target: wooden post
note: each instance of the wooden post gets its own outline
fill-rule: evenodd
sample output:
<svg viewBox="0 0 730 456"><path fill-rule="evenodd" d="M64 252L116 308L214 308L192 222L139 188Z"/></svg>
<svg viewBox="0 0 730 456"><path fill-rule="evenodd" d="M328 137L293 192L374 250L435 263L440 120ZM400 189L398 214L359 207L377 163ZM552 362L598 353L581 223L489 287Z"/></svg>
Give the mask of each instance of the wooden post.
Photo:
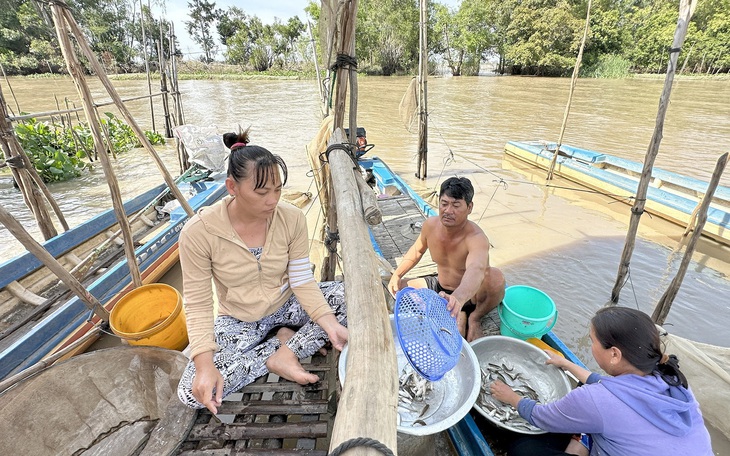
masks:
<svg viewBox="0 0 730 456"><path fill-rule="evenodd" d="M580 46L579 51L572 75L568 101L565 110L556 150L551 161L547 176L547 180L552 180L554 170L562 143L572 102L573 95L575 87L577 81L582 60L583 51L585 46L588 30L589 32L591 5L592 7L592 0L588 0L586 17L584 31Z"/></svg>
<svg viewBox="0 0 730 456"><path fill-rule="evenodd" d="M685 39L689 23L698 0L680 0L679 17L673 40L664 86L660 99L655 128L645 158L641 178L638 185L635 202L631 210L631 217L625 245L621 257L617 278L611 294L611 302L618 303L620 291L628 272L631 258L634 249L636 236L641 216L644 211L647 192L651 177L653 165L659 149L663 133L664 120L668 106L679 53Z"/></svg>
<svg viewBox="0 0 730 456"><path fill-rule="evenodd" d="M342 243L343 267L346 278L346 298L349 334L346 380L339 402L330 444L330 451L349 439L360 437L369 437L382 443L395 453L397 444L396 419L398 379L394 342L376 259L362 214L362 205L351 158L344 150L333 150L329 156L333 188L336 195L339 230ZM353 455L381 455L379 451L364 446L346 452ZM339 129L332 135L338 143L345 138Z"/></svg>
<svg viewBox="0 0 730 456"><path fill-rule="evenodd" d="M340 40L338 46L338 55L348 55L354 57L355 26L358 6L358 0L344 0L345 5L343 5L339 23L341 28L340 35ZM334 114L334 128L343 128L346 96L348 87L347 80L352 69L345 66L338 66L336 74L336 94ZM350 113L352 116L354 106L350 105ZM356 132L351 133L356 135ZM355 105L355 111L357 106Z"/></svg>
<svg viewBox="0 0 730 456"><path fill-rule="evenodd" d="M12 234L22 243L27 250L33 254L67 286L74 293L100 318L105 321L109 321L109 313L91 293L74 277L46 250L40 245L2 205L0 205L0 221L8 230Z"/></svg>
<svg viewBox="0 0 730 456"><path fill-rule="evenodd" d="M0 70L1 70L6 83L7 84L16 105L17 110L19 115L21 112L18 101L15 95L12 87L2 64L0 62Z"/></svg>
<svg viewBox="0 0 730 456"><path fill-rule="evenodd" d="M6 103L0 87L0 145L7 163L20 190L26 205L32 212L43 237L46 241L58 234L43 200L39 189L45 190L44 194L56 212L65 229L69 228L52 196L43 183L32 164L24 152L14 133L11 123L7 121ZM15 163L18 159L21 163ZM33 176L37 176L37 180Z"/></svg>
<svg viewBox="0 0 730 456"><path fill-rule="evenodd" d="M78 44L102 83L113 100L128 124L132 129L140 142L152 157L161 172L166 183L188 216L193 216L194 212L186 199L179 189L175 184L174 180L166 168L164 164L146 136L122 101L85 38L83 33L68 9L67 7L60 8L60 12L64 14L66 21L72 32L76 36Z"/></svg>
<svg viewBox="0 0 730 456"><path fill-rule="evenodd" d="M149 60L147 50L147 45L145 24L144 10L142 0L140 0L140 23L142 35L142 46L143 58L145 65L147 83L148 87L148 92L150 96L152 94L151 85L151 78L150 73ZM152 126L152 130L156 132L155 121L154 107L152 98L150 97L149 101L150 105L151 120Z"/></svg>
<svg viewBox="0 0 730 456"><path fill-rule="evenodd" d="M68 15L63 13L68 12L67 6L57 3L53 3L51 8L59 43L69 71L81 99L92 135L95 148L102 165L110 190L114 212L123 234L125 254L133 284L136 288L142 285L141 277L135 254L131 228L125 212L117 180L111 163L104 146L98 114L93 104L93 99L89 88L85 81L81 65L75 54L69 37L67 33ZM83 34L76 37L80 42L84 40Z"/></svg>
<svg viewBox="0 0 730 456"><path fill-rule="evenodd" d="M169 102L167 82L167 77L165 68L164 49L162 42L162 31L160 28L161 40L158 49L160 72L160 85L162 96L165 125L165 132L166 138L172 138L172 126L170 118Z"/></svg>
<svg viewBox="0 0 730 456"><path fill-rule="evenodd" d="M314 38L312 30L311 22L309 20L307 23L308 27L308 31L310 36L310 41L312 45L313 50L314 62L320 99L322 110L323 115L325 115L325 106L327 101L323 89L319 67L317 53L317 43Z"/></svg>
<svg viewBox="0 0 730 456"><path fill-rule="evenodd" d="M696 224L692 235L688 243L683 257L676 275L673 279L668 288L657 304L652 314L652 318L656 324L663 325L668 314L674 299L678 292L690 263L694 251L697 243L702 233L703 228L707 219L707 212L727 162L729 153L725 153L718 160L706 193L698 206Z"/></svg>
<svg viewBox="0 0 730 456"><path fill-rule="evenodd" d="M428 4L427 0L420 0L419 54L419 95L418 99L419 119L418 148L418 153L417 168L415 176L420 179L427 179L428 132L427 82L428 70L427 26L427 12Z"/></svg>

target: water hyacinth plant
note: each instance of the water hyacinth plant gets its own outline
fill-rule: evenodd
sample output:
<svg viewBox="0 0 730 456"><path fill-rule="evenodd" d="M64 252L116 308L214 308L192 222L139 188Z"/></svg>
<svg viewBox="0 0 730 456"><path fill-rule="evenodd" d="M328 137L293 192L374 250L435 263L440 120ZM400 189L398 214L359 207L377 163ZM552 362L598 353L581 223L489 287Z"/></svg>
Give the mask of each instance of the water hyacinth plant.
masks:
<svg viewBox="0 0 730 456"><path fill-rule="evenodd" d="M96 157L91 156L94 152L93 137L90 129L85 122L72 126L50 122L40 122L33 118L17 124L15 128L17 137L35 167L46 182L57 182L79 177L85 169L89 168ZM107 112L101 120L102 129L104 133L108 153L118 154L126 152L141 145L131 128L111 113ZM166 143L163 136L155 132L144 131L147 137L153 145Z"/></svg>

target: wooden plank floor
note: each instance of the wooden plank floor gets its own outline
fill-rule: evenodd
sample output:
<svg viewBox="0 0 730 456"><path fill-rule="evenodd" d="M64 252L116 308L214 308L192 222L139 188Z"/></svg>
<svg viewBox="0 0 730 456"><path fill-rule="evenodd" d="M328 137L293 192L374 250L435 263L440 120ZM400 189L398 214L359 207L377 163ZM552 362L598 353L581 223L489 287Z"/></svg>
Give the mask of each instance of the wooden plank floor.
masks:
<svg viewBox="0 0 730 456"><path fill-rule="evenodd" d="M196 421L177 454L184 455L205 455L209 456L236 455L291 455L326 456L329 444L338 394L337 372L338 352L331 349L326 357L318 354L302 361L303 368L320 376L320 383L304 386L280 378L275 374L269 374L224 399L218 415L224 423L220 423L206 410L199 411Z"/></svg>
<svg viewBox="0 0 730 456"><path fill-rule="evenodd" d="M379 198L378 203L383 215L383 220L381 224L371 227L373 235L386 261L394 268L399 264L402 258L418 237L425 218L415 203L406 194L397 196L383 197ZM436 267L431 258L428 251L416 267L409 272L408 277L417 277L436 273Z"/></svg>
<svg viewBox="0 0 730 456"><path fill-rule="evenodd" d="M305 369L318 375L321 381L316 384L304 386L282 379L274 374L268 374L226 398L219 410L219 417L226 423L220 423L206 410L201 410L185 442L181 445L178 454L187 456L204 455L211 456L234 455L293 455L326 456L329 445L339 391L337 375L338 352L331 350L326 357L318 354L301 362ZM371 228L385 259L394 268L416 239L425 218L412 200L405 195L380 198L378 202L383 214L383 223ZM435 273L436 269L428 253L409 275L413 277Z"/></svg>

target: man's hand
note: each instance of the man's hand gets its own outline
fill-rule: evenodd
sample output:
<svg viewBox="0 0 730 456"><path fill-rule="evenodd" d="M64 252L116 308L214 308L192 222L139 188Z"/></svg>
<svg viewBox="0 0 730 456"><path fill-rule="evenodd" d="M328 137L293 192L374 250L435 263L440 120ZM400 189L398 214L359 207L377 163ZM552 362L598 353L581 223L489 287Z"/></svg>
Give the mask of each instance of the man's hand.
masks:
<svg viewBox="0 0 730 456"><path fill-rule="evenodd" d="M205 352L196 356L194 360L196 371L192 386L192 393L196 400L203 405L214 414L217 414L217 407L221 406L223 391L224 381L220 372L215 366L213 362L213 352Z"/></svg>
<svg viewBox="0 0 730 456"><path fill-rule="evenodd" d="M400 290L400 285L401 277L394 273L393 274L388 284L388 290L393 297L395 297L396 293Z"/></svg>
<svg viewBox="0 0 730 456"><path fill-rule="evenodd" d="M453 296L453 294L448 294L442 291L438 295L447 300L447 309L450 313L452 317L457 318L461 309L463 305L458 299Z"/></svg>

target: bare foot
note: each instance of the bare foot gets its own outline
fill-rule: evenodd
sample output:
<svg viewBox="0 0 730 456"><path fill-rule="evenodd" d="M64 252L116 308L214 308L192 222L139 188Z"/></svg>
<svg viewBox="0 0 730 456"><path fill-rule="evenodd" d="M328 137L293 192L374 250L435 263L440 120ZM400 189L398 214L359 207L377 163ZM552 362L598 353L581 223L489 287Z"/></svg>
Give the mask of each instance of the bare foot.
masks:
<svg viewBox="0 0 730 456"><path fill-rule="evenodd" d="M295 333L295 331L287 327L282 327L276 332L276 337L280 340L282 344L284 344L292 338Z"/></svg>
<svg viewBox="0 0 730 456"><path fill-rule="evenodd" d="M311 383L315 383L319 381L319 377L315 374L307 372L301 365L297 357L286 345L282 345L274 354L270 356L266 362L266 366L269 371L291 381L304 385Z"/></svg>
<svg viewBox="0 0 730 456"><path fill-rule="evenodd" d="M276 336L281 341L282 345L292 338L295 333L296 332L287 327L282 327L277 331ZM319 353L325 357L328 353L326 348L323 347L319 349Z"/></svg>
<svg viewBox="0 0 730 456"><path fill-rule="evenodd" d="M578 456L588 456L588 449L583 446L580 441L573 439L572 438L565 451L566 453Z"/></svg>

